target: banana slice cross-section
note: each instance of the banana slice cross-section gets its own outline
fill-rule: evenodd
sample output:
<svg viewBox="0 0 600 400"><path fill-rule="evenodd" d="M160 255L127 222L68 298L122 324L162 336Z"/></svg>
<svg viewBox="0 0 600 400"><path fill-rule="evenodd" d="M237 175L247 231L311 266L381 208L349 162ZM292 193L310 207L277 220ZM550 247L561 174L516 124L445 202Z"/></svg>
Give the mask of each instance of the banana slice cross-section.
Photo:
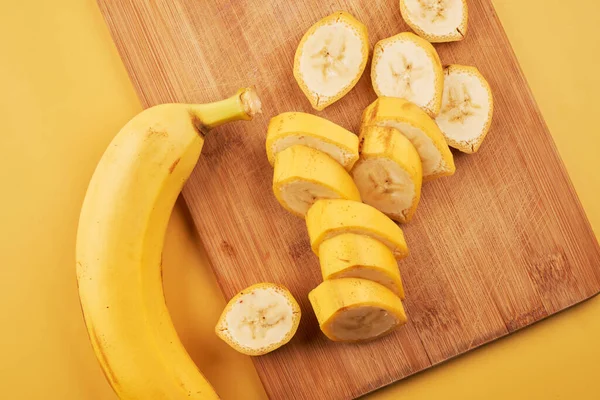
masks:
<svg viewBox="0 0 600 400"><path fill-rule="evenodd" d="M374 47L371 71L372 84L377 95L402 98L412 102L423 109L431 116L435 117L439 112L441 106L443 87L443 71L440 59L434 47L427 41L410 32L404 32L380 41Z"/></svg>
<svg viewBox="0 0 600 400"><path fill-rule="evenodd" d="M222 314L216 326L215 331L218 336L236 350L244 354L255 356L262 355L272 351L287 343L294 335L298 327L301 315L298 303L285 287L271 283L259 283L243 290L230 300Z"/></svg>
<svg viewBox="0 0 600 400"><path fill-rule="evenodd" d="M418 35L431 42L447 42L458 41L463 40L467 32L468 9L466 0L400 0L400 9L402 17L407 23Z"/></svg>
<svg viewBox="0 0 600 400"><path fill-rule="evenodd" d="M295 145L277 154L274 168L273 191L280 204L287 210L300 217L304 217L309 208L319 199L345 199L357 201L361 201L360 193L349 173L339 164L326 154L312 148L300 145Z"/></svg>
<svg viewBox="0 0 600 400"><path fill-rule="evenodd" d="M465 153L474 153L478 150L489 130L493 114L493 99L490 86L476 67L457 65L451 65L445 68L445 83L443 97L442 108L436 120L449 145Z"/></svg>
<svg viewBox="0 0 600 400"><path fill-rule="evenodd" d="M350 200L333 199L316 201L306 214L306 222L312 249L318 256L321 243L338 235L346 233L353 233L366 235L378 240L391 249L396 259L400 259L408 256L408 249L401 228L385 215L373 207L366 204Z"/></svg>
<svg viewBox="0 0 600 400"><path fill-rule="evenodd" d="M401 300L394 293L384 286L369 280L353 278L344 278L342 279L326 280L309 293L309 299L313 308L322 331L328 338L334 341L355 342L377 338L390 332L407 321Z"/></svg>
<svg viewBox="0 0 600 400"><path fill-rule="evenodd" d="M381 211L392 219L402 223L409 222L416 210L420 197L422 181L422 165L418 152L410 141L396 129L389 127L372 126L365 126L361 132L360 159L353 169L352 175L361 195L362 201Z"/></svg>
<svg viewBox="0 0 600 400"><path fill-rule="evenodd" d="M338 100L350 91L356 84L364 71L369 53L369 44L367 30L363 24L347 12L340 11L326 17L314 24L305 34L300 42L295 55L294 64L294 76L300 87L315 110L321 110Z"/></svg>
<svg viewBox="0 0 600 400"><path fill-rule="evenodd" d="M389 97L381 97L365 109L362 119L363 128L370 125L384 126L395 128L408 138L416 149L421 159L423 176L423 181L429 181L438 177L452 175L455 171L453 156L440 129L432 119L421 109L407 100Z"/></svg>
<svg viewBox="0 0 600 400"><path fill-rule="evenodd" d="M336 236L321 243L319 250L319 259L324 280L346 278L360 278L374 281L388 288L404 300L404 292L397 261L389 248L377 240L368 236L348 233Z"/></svg>
<svg viewBox="0 0 600 400"><path fill-rule="evenodd" d="M358 138L355 134L328 120L314 115L300 112L286 112L273 117L270 121L267 134L266 143L267 156L272 166L275 161L275 156L280 152L293 145L301 145L308 146L327 154L349 171L359 158L358 147Z"/></svg>

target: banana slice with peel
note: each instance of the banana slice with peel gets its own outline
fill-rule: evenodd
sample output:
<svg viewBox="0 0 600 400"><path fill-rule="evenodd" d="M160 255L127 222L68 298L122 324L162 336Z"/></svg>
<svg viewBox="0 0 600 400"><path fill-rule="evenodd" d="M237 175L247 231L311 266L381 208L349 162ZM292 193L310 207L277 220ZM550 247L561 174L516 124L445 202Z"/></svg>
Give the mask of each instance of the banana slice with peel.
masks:
<svg viewBox="0 0 600 400"><path fill-rule="evenodd" d="M407 321L406 315L400 298L383 285L369 280L353 278L345 278L341 279L326 280L309 293L309 299L318 320L322 332L332 341L355 342L377 338L390 332Z"/></svg>
<svg viewBox="0 0 600 400"><path fill-rule="evenodd" d="M285 112L272 118L269 123L266 141L266 150L269 161L273 166L277 153L297 144L311 147L328 155L349 171L359 158L358 145L358 138L355 134L328 120L314 115L300 112Z"/></svg>
<svg viewBox="0 0 600 400"><path fill-rule="evenodd" d="M400 259L408 256L408 249L401 228L390 219L378 210L366 204L350 200L337 199L317 200L306 214L306 222L312 249L318 256L321 243L338 235L346 233L352 233L366 235L378 240L391 249L396 259Z"/></svg>
<svg viewBox="0 0 600 400"><path fill-rule="evenodd" d="M419 154L411 142L395 128L375 126L365 126L361 133L361 142L360 159L352 171L353 178L359 190L363 201L381 211L392 219L402 223L409 222L416 210L420 197L422 181L422 166Z"/></svg>
<svg viewBox="0 0 600 400"><path fill-rule="evenodd" d="M410 32L404 32L380 41L374 47L371 71L371 77L374 90L378 96L385 96L403 98L415 104L425 110L430 116L435 117L439 112L441 106L443 87L443 68L439 57L434 47L427 41Z"/></svg>
<svg viewBox="0 0 600 400"><path fill-rule="evenodd" d="M444 70L445 80L442 108L436 120L449 145L465 153L475 153L481 145L489 130L493 114L493 98L490 86L476 67L457 65L450 65Z"/></svg>
<svg viewBox="0 0 600 400"><path fill-rule="evenodd" d="M293 72L296 80L313 107L317 110L321 110L338 100L350 91L356 84L364 71L369 53L369 45L367 29L362 23L346 12L340 11L326 17L314 24L305 34L300 42L295 55Z"/></svg>
<svg viewBox="0 0 600 400"><path fill-rule="evenodd" d="M400 9L402 17L407 23L418 35L431 42L447 42L458 41L463 40L467 32L468 18L468 8L466 0L400 0Z"/></svg>
<svg viewBox="0 0 600 400"><path fill-rule="evenodd" d="M363 128L370 125L389 127L395 128L408 138L416 149L421 159L423 176L423 181L429 181L439 177L453 175L455 171L453 156L440 129L432 119L421 109L407 100L389 97L381 97L367 107L363 113L362 122Z"/></svg>
<svg viewBox="0 0 600 400"><path fill-rule="evenodd" d="M218 336L236 350L244 354L255 356L266 354L280 347L289 342L297 330L301 315L300 307L290 292L283 286L271 283L259 283L244 289L230 300L218 321L215 331Z"/></svg>
<svg viewBox="0 0 600 400"><path fill-rule="evenodd" d="M326 154L312 148L300 145L294 145L277 154L274 168L273 191L280 204L287 210L293 214L303 218L310 207L319 199L335 199L339 198L357 201L361 201L360 193L349 173L339 164Z"/></svg>
<svg viewBox="0 0 600 400"><path fill-rule="evenodd" d="M322 242L319 248L319 259L324 280L346 278L360 278L374 281L388 288L402 299L404 299L404 291L397 262L389 248L377 240L369 236L350 233L336 236Z"/></svg>

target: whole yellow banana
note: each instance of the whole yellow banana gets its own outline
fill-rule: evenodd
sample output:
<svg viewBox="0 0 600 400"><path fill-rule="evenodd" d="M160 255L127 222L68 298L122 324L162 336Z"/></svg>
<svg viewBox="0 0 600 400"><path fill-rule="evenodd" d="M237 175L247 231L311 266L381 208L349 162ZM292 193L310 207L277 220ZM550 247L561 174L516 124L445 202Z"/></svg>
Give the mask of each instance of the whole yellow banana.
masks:
<svg viewBox="0 0 600 400"><path fill-rule="evenodd" d="M215 399L219 397L197 368L179 340L165 305L161 274L161 255L166 228L175 201L198 159L206 133L211 129L229 121L249 119L260 110L260 102L252 89L241 89L237 94L225 100L201 105L181 104L163 104L143 111L124 126L106 150L93 175L82 207L77 236L76 264L80 299L88 331L94 350L110 384L121 399L142 400Z"/></svg>

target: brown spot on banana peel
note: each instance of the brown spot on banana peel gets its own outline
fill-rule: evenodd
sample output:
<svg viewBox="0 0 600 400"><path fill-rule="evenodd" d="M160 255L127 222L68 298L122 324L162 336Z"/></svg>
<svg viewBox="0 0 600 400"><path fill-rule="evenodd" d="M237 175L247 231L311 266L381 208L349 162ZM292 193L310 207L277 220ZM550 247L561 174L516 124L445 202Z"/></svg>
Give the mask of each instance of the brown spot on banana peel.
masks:
<svg viewBox="0 0 600 400"><path fill-rule="evenodd" d="M159 137L163 137L165 138L169 136L167 132L163 131L158 131L151 127L152 128L149 128L146 134L146 138Z"/></svg>
<svg viewBox="0 0 600 400"><path fill-rule="evenodd" d="M171 165L169 168L169 173L172 174L174 170L180 161L180 158L177 158Z"/></svg>
<svg viewBox="0 0 600 400"><path fill-rule="evenodd" d="M189 114L191 121L192 124L197 134L203 138L204 139L209 130L200 119L194 113L190 111Z"/></svg>

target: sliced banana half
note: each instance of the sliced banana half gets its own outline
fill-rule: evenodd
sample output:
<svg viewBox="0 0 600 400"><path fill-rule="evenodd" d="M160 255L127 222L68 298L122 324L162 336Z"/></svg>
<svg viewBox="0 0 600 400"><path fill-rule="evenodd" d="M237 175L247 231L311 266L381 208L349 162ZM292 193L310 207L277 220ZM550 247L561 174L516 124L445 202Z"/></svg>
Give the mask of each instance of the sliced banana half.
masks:
<svg viewBox="0 0 600 400"><path fill-rule="evenodd" d="M447 42L458 41L463 40L467 32L468 9L466 0L400 0L400 9L402 17L406 22L417 34L430 42Z"/></svg>
<svg viewBox="0 0 600 400"><path fill-rule="evenodd" d="M458 65L451 65L445 68L445 83L443 96L442 109L436 119L437 124L443 133L449 145L465 153L475 153L481 145L489 130L493 114L493 99L491 89L487 81L475 67Z"/></svg>
<svg viewBox="0 0 600 400"><path fill-rule="evenodd" d="M299 112L285 112L272 118L269 123L266 141L267 156L272 166L275 161L275 156L280 152L293 145L301 145L308 146L327 154L349 171L359 157L357 135L326 119L310 114Z"/></svg>
<svg viewBox="0 0 600 400"><path fill-rule="evenodd" d="M297 330L301 315L300 307L290 292L283 286L271 283L259 283L244 289L230 300L219 319L215 329L216 334L233 348L241 353L253 356L263 355L272 351L289 342Z"/></svg>
<svg viewBox="0 0 600 400"><path fill-rule="evenodd" d="M402 299L404 299L404 292L397 261L389 248L377 240L369 236L348 233L336 236L321 243L319 250L319 256L323 280L346 278L359 278L374 281L388 288Z"/></svg>
<svg viewBox="0 0 600 400"><path fill-rule="evenodd" d="M375 45L371 70L371 75L373 87L378 96L385 96L403 98L417 105L427 112L430 116L435 117L439 112L441 106L443 87L443 71L440 59L434 47L427 41L410 32L404 32L389 38L381 40Z"/></svg>
<svg viewBox="0 0 600 400"><path fill-rule="evenodd" d="M341 98L353 88L360 78L365 68L369 53L369 45L367 29L363 24L348 13L341 11L328 16L315 23L305 34L300 42L295 55L294 64L294 76L300 87L315 110L322 110Z"/></svg>
<svg viewBox="0 0 600 400"><path fill-rule="evenodd" d="M309 299L313 308L322 331L328 338L334 341L355 342L377 338L390 332L407 321L406 315L400 298L383 285L369 280L353 278L344 278L342 279L326 280L309 293Z"/></svg>
<svg viewBox="0 0 600 400"><path fill-rule="evenodd" d="M440 129L432 119L421 109L407 100L389 97L381 97L365 109L362 119L362 128L372 125L395 128L403 134L415 147L421 159L423 176L423 181L429 181L439 177L453 175L455 171L453 156Z"/></svg>
<svg viewBox="0 0 600 400"><path fill-rule="evenodd" d="M409 222L416 210L420 197L423 176L420 156L411 142L395 128L371 125L363 128L361 134L360 159L351 172L364 202L376 208L394 220L403 223Z"/></svg>
<svg viewBox="0 0 600 400"><path fill-rule="evenodd" d="M408 249L401 228L384 214L371 206L357 201L337 199L317 200L306 214L306 222L312 249L318 256L321 243L338 235L346 233L352 233L370 236L379 241L391 249L396 259L400 259L408 256Z"/></svg>
<svg viewBox="0 0 600 400"><path fill-rule="evenodd" d="M312 148L300 145L295 145L277 154L274 168L273 191L280 204L287 210L295 215L303 218L310 207L319 199L346 199L356 201L361 201L360 193L349 173L339 164L326 154Z"/></svg>

